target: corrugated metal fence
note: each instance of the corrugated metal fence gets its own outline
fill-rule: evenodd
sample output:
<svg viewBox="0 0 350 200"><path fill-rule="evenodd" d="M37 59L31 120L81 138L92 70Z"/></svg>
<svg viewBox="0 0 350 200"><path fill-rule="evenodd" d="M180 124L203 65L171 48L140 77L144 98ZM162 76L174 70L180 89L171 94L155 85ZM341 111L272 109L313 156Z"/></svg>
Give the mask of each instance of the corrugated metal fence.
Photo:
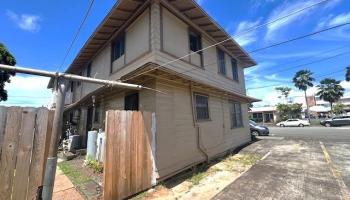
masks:
<svg viewBox="0 0 350 200"><path fill-rule="evenodd" d="M45 108L43 108L0 107L0 199L14 199L18 200L31 199L36 199L38 189L42 184L50 139L52 126L53 112Z"/></svg>
<svg viewBox="0 0 350 200"><path fill-rule="evenodd" d="M151 113L126 111L108 111L106 117L106 157L104 165L104 199L109 200L116 200L125 198L151 187L155 182L156 177L155 170L154 156L155 148L155 115Z"/></svg>

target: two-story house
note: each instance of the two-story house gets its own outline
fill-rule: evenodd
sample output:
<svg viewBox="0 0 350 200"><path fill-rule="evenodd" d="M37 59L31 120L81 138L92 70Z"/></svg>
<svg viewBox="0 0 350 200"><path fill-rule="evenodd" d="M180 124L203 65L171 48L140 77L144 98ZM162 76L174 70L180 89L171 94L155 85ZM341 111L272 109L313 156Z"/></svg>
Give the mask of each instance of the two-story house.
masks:
<svg viewBox="0 0 350 200"><path fill-rule="evenodd" d="M149 111L155 113L157 122L156 135L156 162L159 178L163 179L189 167L217 156L227 151L250 141L251 137L249 129L247 103L257 100L246 95L244 75L244 68L256 65L255 61L193 0L119 0L85 44L66 72L85 76L111 80L118 80L143 85L160 91L145 90L135 91L111 88L84 82L71 82L67 97L67 109L65 116L77 124L79 133L83 138L83 144L86 144L87 130L104 128L105 111L113 109ZM192 53L204 48L206 50L196 53Z"/></svg>

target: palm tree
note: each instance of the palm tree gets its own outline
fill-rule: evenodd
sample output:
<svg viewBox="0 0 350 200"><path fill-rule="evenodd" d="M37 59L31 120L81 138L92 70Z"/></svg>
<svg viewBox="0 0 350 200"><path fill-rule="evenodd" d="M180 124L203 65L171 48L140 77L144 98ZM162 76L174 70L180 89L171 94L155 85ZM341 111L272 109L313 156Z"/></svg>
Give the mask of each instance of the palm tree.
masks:
<svg viewBox="0 0 350 200"><path fill-rule="evenodd" d="M337 101L343 96L345 89L340 85L340 81L338 81L334 79L327 78L320 81L320 85L317 86L319 90L317 93L318 96L322 99L329 102L331 106L331 113L333 109L333 103Z"/></svg>
<svg viewBox="0 0 350 200"><path fill-rule="evenodd" d="M308 120L310 121L309 106L308 104L306 90L307 92L308 87L313 87L313 81L316 80L312 77L313 73L311 71L307 70L301 70L297 72L296 73L293 79L293 80L295 87L299 89L300 90L304 91L306 106L307 106L307 110L306 111Z"/></svg>
<svg viewBox="0 0 350 200"><path fill-rule="evenodd" d="M350 81L350 66L346 68L346 72L345 79L346 81Z"/></svg>

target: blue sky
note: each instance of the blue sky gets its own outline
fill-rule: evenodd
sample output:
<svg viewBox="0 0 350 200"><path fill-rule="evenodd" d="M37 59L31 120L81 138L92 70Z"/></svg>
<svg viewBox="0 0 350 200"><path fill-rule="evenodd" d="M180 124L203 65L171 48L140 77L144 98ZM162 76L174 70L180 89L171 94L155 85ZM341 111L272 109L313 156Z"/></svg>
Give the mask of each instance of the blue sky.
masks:
<svg viewBox="0 0 350 200"><path fill-rule="evenodd" d="M96 0L91 13L65 63L60 67L65 53L79 25L88 6L88 1L77 0L73 1L64 0L52 2L44 0L26 1L12 0L2 4L0 11L0 25L7 28L0 31L0 41L4 43L15 56L19 66L28 66L55 71L66 69L89 36L114 4L116 0L106 0L102 2ZM350 64L349 57L350 53L321 62L296 68L301 65L350 51L350 25L304 39L255 53L251 55L259 64L255 67L246 70L246 86L250 95L264 100L256 106L272 104L276 103L278 94L274 90L275 86L257 89L252 88L278 84L292 87L291 79L296 71L302 69L309 69L314 72L316 77L324 78L325 74L340 70ZM271 44L309 33L314 31L350 21L350 4L344 0L330 0L323 4L273 24L248 33L236 39L248 52ZM212 0L201 0L198 1L209 14L229 33L234 35L251 27L271 20L320 1L320 0L220 0L220 2ZM50 101L50 91L45 89L47 79L30 76L17 75L9 86L9 101L1 104L34 106L47 105ZM344 72L328 75L339 80L344 80ZM347 96L350 96L350 84L343 81L342 85L347 88ZM294 90L291 95L296 96L302 95L299 91ZM315 88L311 88L309 94L315 93ZM291 70L281 72L287 68Z"/></svg>

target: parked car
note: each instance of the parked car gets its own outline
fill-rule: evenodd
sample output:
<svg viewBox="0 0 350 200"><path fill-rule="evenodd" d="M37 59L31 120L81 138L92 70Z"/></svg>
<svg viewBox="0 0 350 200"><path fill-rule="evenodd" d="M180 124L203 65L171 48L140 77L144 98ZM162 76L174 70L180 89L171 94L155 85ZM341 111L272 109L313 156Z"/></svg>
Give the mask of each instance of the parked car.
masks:
<svg viewBox="0 0 350 200"><path fill-rule="evenodd" d="M340 116L336 117L333 117L333 118L320 121L320 124L327 127L336 126L341 126L350 125L350 116Z"/></svg>
<svg viewBox="0 0 350 200"><path fill-rule="evenodd" d="M263 136L261 135L267 136L269 135L269 131L268 127L264 126L262 126L251 120L249 120L251 134L255 136Z"/></svg>
<svg viewBox="0 0 350 200"><path fill-rule="evenodd" d="M295 119L288 119L288 120L277 123L276 125L282 127L288 127L286 126L293 127L299 127L310 126L310 124L307 120Z"/></svg>

